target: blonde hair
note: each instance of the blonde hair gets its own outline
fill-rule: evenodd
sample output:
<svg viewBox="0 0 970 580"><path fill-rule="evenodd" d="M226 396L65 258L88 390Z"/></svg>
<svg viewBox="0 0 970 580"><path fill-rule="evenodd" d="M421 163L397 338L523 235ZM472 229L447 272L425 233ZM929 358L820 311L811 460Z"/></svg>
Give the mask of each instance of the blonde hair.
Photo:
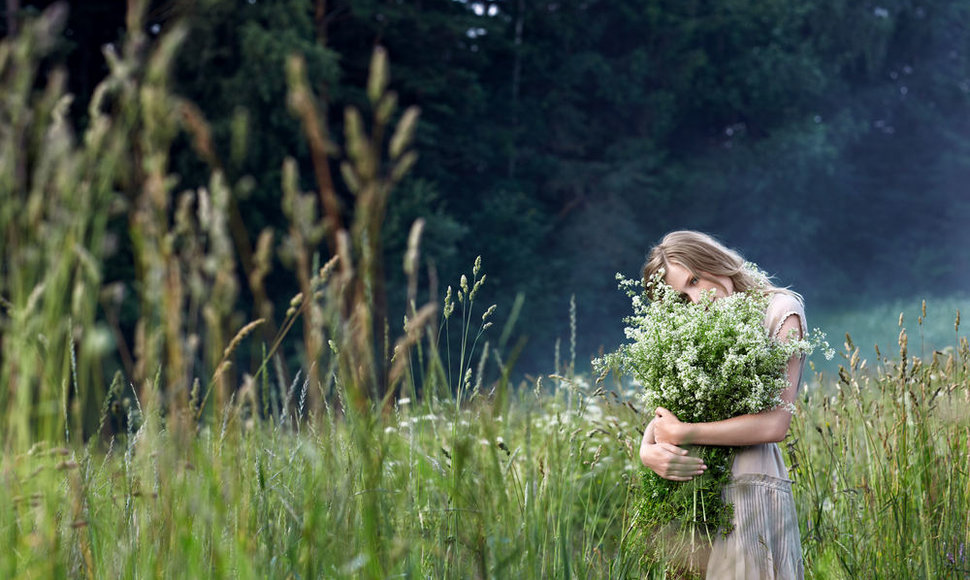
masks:
<svg viewBox="0 0 970 580"><path fill-rule="evenodd" d="M749 263L736 251L726 247L711 236L697 231L683 230L669 233L655 246L651 249L643 268L643 283L648 292L652 292L648 282L662 268L667 269L671 263L680 265L690 271L692 275L704 277L704 274L727 277L731 279L735 291L747 291L761 289L766 293L781 292L791 294L801 302L801 297L796 293L784 288L775 287L768 276Z"/></svg>

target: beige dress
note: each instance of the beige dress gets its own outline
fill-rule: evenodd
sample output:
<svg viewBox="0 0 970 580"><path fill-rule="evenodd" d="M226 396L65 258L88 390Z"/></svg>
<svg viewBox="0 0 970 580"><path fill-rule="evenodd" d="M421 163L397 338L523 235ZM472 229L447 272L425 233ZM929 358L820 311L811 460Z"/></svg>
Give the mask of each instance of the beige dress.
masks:
<svg viewBox="0 0 970 580"><path fill-rule="evenodd" d="M732 480L722 491L723 500L734 505L734 529L726 538L719 535L713 546L707 569L707 579L802 579L804 574L799 531L791 485L778 443L767 443L740 448L736 454L732 467ZM791 315L798 315L803 335L807 334L804 309L800 301L788 293L775 293L766 312L765 325L774 338L778 337L783 322ZM801 367L797 384L801 382Z"/></svg>

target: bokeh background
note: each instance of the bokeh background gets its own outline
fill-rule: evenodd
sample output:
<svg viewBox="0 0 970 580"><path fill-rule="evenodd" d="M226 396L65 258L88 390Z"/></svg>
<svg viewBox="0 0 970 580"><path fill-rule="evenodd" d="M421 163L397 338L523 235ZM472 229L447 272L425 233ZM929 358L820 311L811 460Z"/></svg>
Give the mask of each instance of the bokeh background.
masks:
<svg viewBox="0 0 970 580"><path fill-rule="evenodd" d="M411 221L427 218L423 252L430 261L426 293L440 297L481 254L488 279L480 299L507 317L518 295L525 299L515 330L529 339L517 366L526 373L550 370L558 343L564 360L574 348L578 367L619 343L629 302L616 288L614 273L636 276L647 250L668 231L687 227L711 233L805 296L811 325L823 327L837 345L849 331L869 354L871 344L894 345L901 310L913 337L923 298L928 302L921 349L952 343L955 310L970 307L970 2L942 0L609 0L156 0L147 19L149 38L158 38L178 21L190 25L175 68L175 91L196 104L212 128L213 147L235 192L245 230L253 237L265 227L286 228L280 205L281 164L288 154L298 158L308 191L313 188L310 154L297 118L287 110L285 59L294 51L304 55L339 158L346 105L366 107L367 68L375 45L386 47L399 103L422 108L417 135L418 164L391 197L384 231L388 321L396 329L405 309L405 279L400 266ZM48 66L66 65L74 99L69 112L80 133L94 86L109 72L103 50L125 40L125 3L118 0L71 1L67 29ZM171 162L181 188L205 183L210 169L183 135L176 143ZM133 260L124 223L118 223L106 266L106 283L133 284ZM0 34L11 34L22 16L39 12L51 2L5 0ZM268 290L282 309L298 289L292 275L269 276ZM137 289L130 289L118 323L129 332L137 316ZM570 300L575 300L575 348L570 344ZM338 182L338 193L350 212L352 195Z"/></svg>

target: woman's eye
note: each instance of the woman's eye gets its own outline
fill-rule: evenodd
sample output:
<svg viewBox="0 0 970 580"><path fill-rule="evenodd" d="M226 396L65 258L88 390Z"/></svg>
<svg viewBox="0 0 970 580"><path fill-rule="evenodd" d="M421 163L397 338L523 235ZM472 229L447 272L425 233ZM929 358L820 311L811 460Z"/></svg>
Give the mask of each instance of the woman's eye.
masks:
<svg viewBox="0 0 970 580"><path fill-rule="evenodd" d="M689 281L689 285L691 286L695 286L699 281L697 277L695 276L696 277L692 277Z"/></svg>

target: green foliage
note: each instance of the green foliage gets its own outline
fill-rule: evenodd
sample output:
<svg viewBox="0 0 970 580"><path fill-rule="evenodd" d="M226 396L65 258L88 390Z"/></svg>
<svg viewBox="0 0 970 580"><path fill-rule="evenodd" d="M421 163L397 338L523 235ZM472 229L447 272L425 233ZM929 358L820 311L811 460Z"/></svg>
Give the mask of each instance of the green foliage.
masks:
<svg viewBox="0 0 970 580"><path fill-rule="evenodd" d="M383 45L395 63L393 84L402 105L422 108L415 138L421 156L385 214L406 229L418 206L428 218L426 255L443 272L456 271L480 252L510 293L495 300L507 311L514 295L525 294L532 336L522 361L532 371L548 359L548 344L562 335L566 296L576 293L581 319L607 320L623 311L621 299L606 297L611 272L635 269L645 248L667 231L685 227L712 231L797 287L812 303L838 307L849 293L875 301L910 295L913 286L963 287L968 255L959 251L970 209L962 195L967 176L968 62L968 2L882 2L877 6L839 0L780 2L774 0L565 2L408 2L350 1L266 3L210 0L154 3L143 24L154 43L182 18L189 29L174 70L174 92L196 103L211 137L202 161L185 136L175 136L170 171L187 186L206 182L211 164L221 168L231 189L230 220L244 264L257 232L269 228L278 236L288 228L277 199L283 159L294 156L304 188L317 176L311 148L286 109L283 64L289 53L302 53L328 151L344 148L344 107L367 110L367 82L372 46ZM76 99L70 115L86 126L84 106L104 68L97 51L112 38L92 34L92 22L122 22L115 5L91 0L71 10L68 27L71 40L55 47L56 61L66 52ZM264 297L242 292L252 310L283 306L299 288L285 283L267 285ZM106 264L106 278L123 281L135 275L124 248ZM611 342L609 330L595 328L579 337L579 352L592 353ZM333 186L345 221L353 211L352 194L337 180ZM133 329L135 306L127 300L118 311L122 328ZM401 243L386 248L385 263L399 263ZM511 231L535 232L527 238L498 242ZM399 275L389 280L389 291L403 291L406 282ZM460 232L501 247L491 251ZM869 270L863 280L846 272Z"/></svg>
<svg viewBox="0 0 970 580"><path fill-rule="evenodd" d="M296 119L286 109L285 63L290 54L301 54L307 64L309 85L316 88L336 85L340 76L337 54L317 40L312 8L305 2L228 2L209 0L199 3L178 3L167 16L166 27L182 21L188 26L187 38L180 52L174 74L177 92L198 105L210 128L213 151L210 161L225 171L231 184L245 178L253 182L245 194L247 209L239 214L249 231L258 231L268 226L282 229L283 217L280 213L278 196L283 159L288 155L306 156L307 145ZM174 169L189 183L204 179L210 168L200 164L198 154L184 147L174 152Z"/></svg>

